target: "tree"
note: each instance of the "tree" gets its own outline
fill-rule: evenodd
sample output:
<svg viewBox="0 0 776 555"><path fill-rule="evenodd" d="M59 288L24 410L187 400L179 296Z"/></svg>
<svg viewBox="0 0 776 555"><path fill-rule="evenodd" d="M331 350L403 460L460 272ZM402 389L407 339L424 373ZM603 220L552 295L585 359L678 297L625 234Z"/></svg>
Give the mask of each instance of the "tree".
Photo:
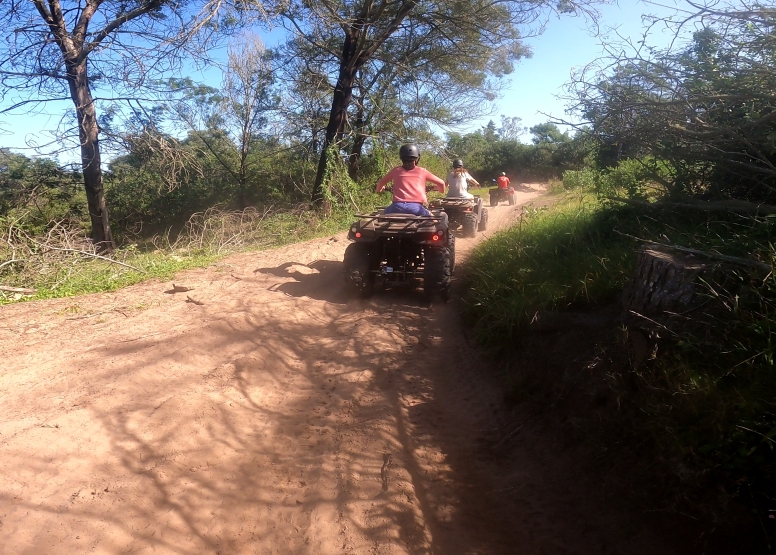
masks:
<svg viewBox="0 0 776 555"><path fill-rule="evenodd" d="M559 3L542 0L507 1L491 0L474 0L454 3L437 0L325 0L313 3L297 0L291 1L283 14L288 29L295 33L295 38L331 56L336 62L331 107L321 149L317 173L312 195L314 203L324 199L323 189L330 147L339 150L342 135L348 123L348 112L360 77L365 84L364 73L379 74L383 67L400 70L394 82L415 88L418 106L435 101L435 96L453 90L461 89L448 86L466 83L474 87L482 86L488 76L500 76L510 72L515 61L526 54L519 28L536 21L545 8L563 11L585 10L591 2L565 0ZM366 86L361 92L373 90Z"/></svg>
<svg viewBox="0 0 776 555"><path fill-rule="evenodd" d="M677 48L659 50L638 48L628 51L618 47L611 55L577 77L572 87L576 106L603 147L613 150L615 158L652 156L669 164L675 179L668 181L655 175L656 180L664 185L668 194L676 197L701 194L706 197L743 199L758 202L776 202L776 157L774 123L776 119L776 73L773 68L776 60L776 9L739 2L690 4L691 9L671 18L654 19L652 23L673 26L679 38L686 26L692 29L690 42L676 41Z"/></svg>
<svg viewBox="0 0 776 555"><path fill-rule="evenodd" d="M201 17L191 10L191 3L162 0L79 0L31 0L4 2L0 7L0 21L7 32L4 42L0 43L0 92L4 101L13 90L21 96L0 114L22 108L32 109L49 100L70 99L74 105L81 164L94 242L100 249L110 250L115 247L103 190L102 165L95 89L112 89L125 98L137 98L137 88L147 83L151 74L168 71L180 63L179 52L187 45L190 38L217 14L221 1L208 2Z"/></svg>
<svg viewBox="0 0 776 555"><path fill-rule="evenodd" d="M277 63L278 81L285 84L281 91L279 112L286 125L283 137L303 147L307 160L312 160L319 155L331 102L329 96L331 90L328 76L324 70L332 57L327 52L317 48L300 39L292 39L279 49L278 56L280 63Z"/></svg>
<svg viewBox="0 0 776 555"><path fill-rule="evenodd" d="M0 218L16 211L29 212L25 224L34 226L48 224L47 217L60 218L73 211L68 209L78 191L77 186L80 175L60 167L51 159L33 158L11 152L7 149L0 147Z"/></svg>
<svg viewBox="0 0 776 555"><path fill-rule="evenodd" d="M501 127L498 131L501 140L510 140L517 141L525 133L526 129L522 124L522 118L518 117L510 117L501 115Z"/></svg>
<svg viewBox="0 0 776 555"><path fill-rule="evenodd" d="M257 35L246 34L230 45L221 89L193 83L190 79L172 79L168 81L172 96L183 95L168 102L177 119L183 122L190 137L200 142L231 177L236 189L237 204L241 209L247 207L250 183L257 181L254 163L259 145L266 145L262 138L268 124L268 114L276 109L278 100L271 90L274 79L271 54ZM230 148L224 149L225 141Z"/></svg>
<svg viewBox="0 0 776 555"><path fill-rule="evenodd" d="M488 124L481 129L481 133L485 140L489 143L493 143L499 140L499 134L495 123L493 120L489 120Z"/></svg>
<svg viewBox="0 0 776 555"><path fill-rule="evenodd" d="M568 133L561 132L559 128L554 123L548 122L530 127L529 132L533 135L532 142L537 145L542 144L558 144L570 141Z"/></svg>

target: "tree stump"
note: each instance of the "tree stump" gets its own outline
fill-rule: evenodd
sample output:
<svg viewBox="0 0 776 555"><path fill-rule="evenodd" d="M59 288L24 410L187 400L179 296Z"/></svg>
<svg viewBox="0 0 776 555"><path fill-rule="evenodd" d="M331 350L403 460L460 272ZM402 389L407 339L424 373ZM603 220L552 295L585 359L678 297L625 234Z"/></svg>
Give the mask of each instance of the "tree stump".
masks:
<svg viewBox="0 0 776 555"><path fill-rule="evenodd" d="M623 294L623 304L625 309L643 315L654 315L691 306L696 299L702 283L713 274L717 264L702 261L691 255L649 246L640 252L634 276Z"/></svg>

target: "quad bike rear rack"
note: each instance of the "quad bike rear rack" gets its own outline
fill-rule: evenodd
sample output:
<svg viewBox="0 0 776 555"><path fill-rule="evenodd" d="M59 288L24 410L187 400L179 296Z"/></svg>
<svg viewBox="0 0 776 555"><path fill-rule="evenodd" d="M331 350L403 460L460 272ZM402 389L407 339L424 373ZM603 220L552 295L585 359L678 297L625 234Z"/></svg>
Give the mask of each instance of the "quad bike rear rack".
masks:
<svg viewBox="0 0 776 555"><path fill-rule="evenodd" d="M476 203L478 198L481 198L477 195L475 195L471 198L463 197L443 197L432 201L432 204L442 206L442 205L451 206L463 206L472 203Z"/></svg>
<svg viewBox="0 0 776 555"><path fill-rule="evenodd" d="M404 214L385 214L373 213L371 214L358 214L354 215L360 220L352 226L362 230L388 235L399 235L421 231L432 231L436 229L438 224L447 220L446 214L427 216L419 216Z"/></svg>

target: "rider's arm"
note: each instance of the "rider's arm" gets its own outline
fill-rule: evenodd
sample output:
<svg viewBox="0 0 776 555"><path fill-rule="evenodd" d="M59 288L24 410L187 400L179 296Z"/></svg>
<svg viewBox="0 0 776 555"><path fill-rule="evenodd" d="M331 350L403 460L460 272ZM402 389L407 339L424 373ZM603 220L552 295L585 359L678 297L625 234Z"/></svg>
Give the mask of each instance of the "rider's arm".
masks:
<svg viewBox="0 0 776 555"><path fill-rule="evenodd" d="M480 185L471 175L467 173L466 176L467 176L467 180L468 182L473 184L477 187L480 187Z"/></svg>
<svg viewBox="0 0 776 555"><path fill-rule="evenodd" d="M386 184L393 180L394 170L390 170L387 174L378 181L375 191L379 193L383 191Z"/></svg>
<svg viewBox="0 0 776 555"><path fill-rule="evenodd" d="M437 186L436 189L438 192L445 193L445 181L439 178L432 173L427 171L425 177L427 181L433 183Z"/></svg>

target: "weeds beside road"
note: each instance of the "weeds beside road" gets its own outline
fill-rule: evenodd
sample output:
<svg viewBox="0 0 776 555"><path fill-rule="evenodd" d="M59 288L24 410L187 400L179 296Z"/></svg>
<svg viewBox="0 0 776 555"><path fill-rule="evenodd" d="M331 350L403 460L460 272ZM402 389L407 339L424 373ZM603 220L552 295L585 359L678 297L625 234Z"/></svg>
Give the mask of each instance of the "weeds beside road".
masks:
<svg viewBox="0 0 776 555"><path fill-rule="evenodd" d="M110 256L114 262L94 257L98 254L91 242L84 238L82 229L63 222L54 223L44 236L32 236L14 221L0 221L0 262L6 262L0 269L0 285L35 291L31 294L10 291L0 292L0 304L26 299L57 298L104 291L111 291L152 278L168 280L178 271L206 265L229 253L271 248L337 232L348 227L354 208L327 213L302 206L286 208L247 209L243 211L226 211L215 209L193 215L177 236L167 233L121 247ZM369 209L382 199L370 194L358 209Z"/></svg>
<svg viewBox="0 0 776 555"><path fill-rule="evenodd" d="M652 213L605 203L589 192L574 191L540 208L527 208L516 225L479 246L472 257L471 286L465 300L465 314L481 343L512 362L513 397L547 410L550 418L566 419L565 425L577 444L598 450L593 456L600 468L612 469L627 460L630 474L646 473L653 510L692 514L706 532L735 522L736 504L753 508L758 515L756 543L763 549L776 529L770 516L776 508L776 374L773 367L773 331L776 327L776 280L772 274L755 279L740 273L725 287L707 283L708 303L702 308L642 326L621 316L620 298L633 273L640 244L633 237L664 244L679 245L705 252L745 257L771 264L774 259L774 232L770 219L691 212ZM561 325L548 335L536 321L548 313Z"/></svg>

